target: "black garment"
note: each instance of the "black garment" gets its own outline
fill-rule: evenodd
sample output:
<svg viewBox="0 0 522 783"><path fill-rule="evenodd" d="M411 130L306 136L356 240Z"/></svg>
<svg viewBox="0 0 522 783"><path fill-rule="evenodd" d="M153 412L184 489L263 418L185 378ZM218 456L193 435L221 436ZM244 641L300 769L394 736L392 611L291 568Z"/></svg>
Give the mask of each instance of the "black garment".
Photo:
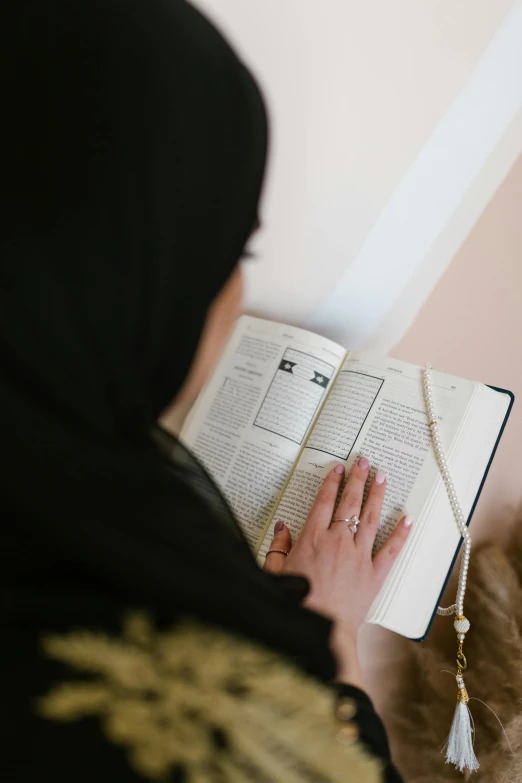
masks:
<svg viewBox="0 0 522 783"><path fill-rule="evenodd" d="M259 571L227 505L201 466L163 432L167 450L151 437L157 417L181 387L193 357L208 306L234 268L255 222L266 154L267 130L262 100L253 79L218 32L184 0L4 0L0 5L0 63L3 123L0 254L0 430L4 459L0 482L2 612L22 645L27 604L43 628L52 629L57 605L67 598L66 626L79 625L82 600L98 603L101 616L106 606L146 605L166 622L186 613L263 642L295 660L316 677L327 682L336 672L328 645L329 621L301 608L274 578ZM29 676L36 635L17 657Z"/></svg>
<svg viewBox="0 0 522 783"><path fill-rule="evenodd" d="M365 692L354 686L343 684L337 687L337 695L339 700L349 697L354 700L357 706L356 712L352 720L359 727L359 738L362 744L375 756L382 760L385 765L385 783L401 783L402 778L391 762L391 755L386 730L379 716L375 711L372 701Z"/></svg>
<svg viewBox="0 0 522 783"><path fill-rule="evenodd" d="M81 580L70 579L67 591L47 585L38 592L22 588L13 588L1 596L7 599L1 608L3 639L3 668L10 675L4 678L2 699L4 714L10 717L2 726L3 752L0 766L5 783L26 783L41 778L57 783L93 783L137 783L150 780L134 762L127 746L107 731L107 721L100 715L80 707L71 720L53 719L42 715L41 701L55 690L80 684L90 686L97 666L92 666L85 676L44 652L44 640L49 633L61 635L80 631L80 638L93 631L104 639L116 638L122 644L120 623L130 608L113 592L96 592L91 584L82 587ZM367 694L352 686L342 685L333 688L330 707L323 717L325 731L322 741L328 754L337 752L336 734L346 724L334 719L335 696L342 700L349 696L357 708L348 723L356 727L354 739L384 764L383 782L401 783L401 778L391 764L386 732ZM227 719L217 723L210 704L217 696L214 684L204 685L203 708L190 710L184 694L184 702L189 728L194 721L215 738L218 769L221 758L233 755L233 732ZM212 669L222 672L224 683L230 677L238 688L239 703L249 696L243 689L248 679L241 664L241 652L235 661L237 642L223 651L230 663L224 666L223 656L205 642L206 657ZM282 722L277 710L277 694L283 690L292 695L296 687L295 679L277 676L277 688L269 689L269 700L275 698L270 721L278 735L281 724L292 718L285 709ZM188 783L199 779L190 776L192 764L181 761L160 779L170 783ZM265 679L275 664L269 660L265 666L255 662L255 678L266 693ZM349 756L341 761L342 782L359 781L353 774ZM300 693L292 706L299 719L309 706L309 697ZM175 610L162 615L152 615L158 628L170 629ZM308 777L303 774L301 782L328 783L329 777ZM192 680L202 660L182 677ZM190 650L182 662L183 667L192 662ZM243 779L254 781L271 779L252 775ZM276 749L271 744L267 754L269 763ZM185 727L174 724L173 730L188 732ZM110 662L115 651L108 650L104 653ZM126 661L117 659L115 664L125 669ZM263 767L264 758L255 760ZM216 783L224 779L216 775ZM197 757L197 747L191 755ZM178 643L183 647L183 636Z"/></svg>
<svg viewBox="0 0 522 783"><path fill-rule="evenodd" d="M216 489L207 500L193 493L194 468L180 446L173 465L149 437L157 418L183 384L199 338L207 308L232 271L256 222L267 144L266 118L260 94L248 72L216 30L184 0L5 0L0 9L2 76L9 75L4 104L8 140L3 146L3 184L0 307L0 410L3 453L9 455L0 478L3 511L13 520L9 545L0 555L0 573L11 582L29 578L33 584L68 582L70 571L168 608L173 596L192 613L259 637L292 654L302 655L304 665L322 677L333 675L333 662L325 643L330 623L283 600L272 580L258 570L231 514Z"/></svg>

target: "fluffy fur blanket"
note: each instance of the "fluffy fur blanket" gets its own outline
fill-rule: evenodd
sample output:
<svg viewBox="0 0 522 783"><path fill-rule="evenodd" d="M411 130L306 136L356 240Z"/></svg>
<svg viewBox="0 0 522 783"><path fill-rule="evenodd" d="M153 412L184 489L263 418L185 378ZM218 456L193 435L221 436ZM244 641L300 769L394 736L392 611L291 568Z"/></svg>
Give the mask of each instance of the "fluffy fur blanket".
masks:
<svg viewBox="0 0 522 783"><path fill-rule="evenodd" d="M469 706L475 722L475 751L480 763L480 771L464 776L447 763L439 750L449 731L456 703L455 678L441 670L455 671L456 640L451 618L437 618L438 629L443 624L448 632L444 639L432 640L420 645L409 645L411 659L405 671L405 680L400 689L401 697L396 699L385 717L388 724L395 761L407 783L442 783L469 778L477 783L522 783L522 526L518 525L518 533L506 548L491 544L478 548L472 554L464 612L472 624L464 648L468 663L465 680L470 699ZM501 726L489 708L472 697L482 700L500 717L511 746L511 751Z"/></svg>

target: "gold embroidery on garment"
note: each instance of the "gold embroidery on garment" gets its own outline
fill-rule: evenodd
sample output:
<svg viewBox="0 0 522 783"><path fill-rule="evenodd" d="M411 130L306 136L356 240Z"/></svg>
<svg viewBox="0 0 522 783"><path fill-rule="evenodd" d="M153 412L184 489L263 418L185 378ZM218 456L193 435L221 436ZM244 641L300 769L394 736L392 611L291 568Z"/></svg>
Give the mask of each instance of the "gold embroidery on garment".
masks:
<svg viewBox="0 0 522 783"><path fill-rule="evenodd" d="M357 746L343 747L335 740L340 724L335 720L332 691L309 678L272 651L215 628L188 621L166 632L157 632L145 615L134 612L126 618L121 639L90 631L47 636L42 643L48 656L90 676L88 680L63 683L39 701L39 713L50 720L71 721L98 715L108 740L127 749L131 765L142 775L154 781L168 779L169 772L177 765L183 766L191 783L263 781L273 783L376 783L381 780L381 767Z"/></svg>

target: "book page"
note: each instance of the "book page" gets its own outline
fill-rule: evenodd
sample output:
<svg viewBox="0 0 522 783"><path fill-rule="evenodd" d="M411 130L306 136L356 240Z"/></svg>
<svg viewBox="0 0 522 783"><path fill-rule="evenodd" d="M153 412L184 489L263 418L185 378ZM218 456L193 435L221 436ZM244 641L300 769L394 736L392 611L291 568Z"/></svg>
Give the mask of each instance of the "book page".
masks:
<svg viewBox="0 0 522 783"><path fill-rule="evenodd" d="M301 329L248 316L241 316L218 367L189 417L181 435L182 440L206 467L221 489L231 506L251 546L255 549L259 543L306 438L345 356L344 349L331 341Z"/></svg>
<svg viewBox="0 0 522 783"><path fill-rule="evenodd" d="M327 472L340 461L346 464L348 473L355 460L362 456L369 458L371 466L368 484L377 470L382 470L387 478L387 489L375 544L374 552L380 548L402 516L409 512L417 521L425 495L437 476L438 469L433 457L421 383L421 368L400 361L363 352L349 352L308 440L275 514L289 526L294 538L299 534L319 487ZM476 384L449 376L444 376L433 388L438 417L448 437L453 438L472 396ZM267 536L260 549L260 557L266 553L270 542ZM414 486L420 487L415 495Z"/></svg>
<svg viewBox="0 0 522 783"><path fill-rule="evenodd" d="M424 468L407 502L417 513L416 522L405 552L390 574L385 586L371 608L367 619L416 640L425 635L450 569L461 538L440 472L435 466L435 481ZM510 396L489 388L480 383L475 383L472 398L453 438L444 426L439 427L450 471L465 519L469 520L510 404ZM434 372L433 377L439 379L439 383L452 376ZM473 525L470 533L473 539Z"/></svg>
<svg viewBox="0 0 522 783"><path fill-rule="evenodd" d="M294 542L299 534L318 490L327 472L339 462L346 463L348 473L356 459L365 455L371 462L370 480L379 468L387 475L387 487L374 552L380 548L403 515L411 513L415 522L407 541L369 612L365 621L379 624L411 638L420 638L425 634L461 538L433 451L422 389L422 368L393 359L380 357L366 352L349 352L342 366L273 516L283 520L291 530ZM449 467L465 517L470 514L507 411L510 398L481 384L434 371L432 385L436 414ZM267 534L259 550L258 559L262 563L272 538Z"/></svg>

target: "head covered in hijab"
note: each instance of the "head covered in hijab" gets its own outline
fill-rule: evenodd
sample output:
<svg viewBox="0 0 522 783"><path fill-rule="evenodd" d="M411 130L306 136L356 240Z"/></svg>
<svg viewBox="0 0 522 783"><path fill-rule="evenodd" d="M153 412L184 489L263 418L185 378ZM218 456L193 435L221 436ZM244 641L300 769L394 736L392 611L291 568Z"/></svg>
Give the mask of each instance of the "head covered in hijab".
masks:
<svg viewBox="0 0 522 783"><path fill-rule="evenodd" d="M198 463L175 441L163 436L169 458L151 436L158 416L181 388L193 358L208 307L233 270L256 220L266 155L267 129L262 99L250 74L214 27L183 0L4 0L0 17L4 128L2 175L0 323L0 417L5 466L0 479L0 502L8 542L0 559L7 590L66 589L70 578L125 592L132 600L166 609L175 602L177 609L240 630L301 658L306 666L322 676L332 675L332 660L323 650L329 623L301 609L281 591L276 579L258 570L223 498Z"/></svg>

